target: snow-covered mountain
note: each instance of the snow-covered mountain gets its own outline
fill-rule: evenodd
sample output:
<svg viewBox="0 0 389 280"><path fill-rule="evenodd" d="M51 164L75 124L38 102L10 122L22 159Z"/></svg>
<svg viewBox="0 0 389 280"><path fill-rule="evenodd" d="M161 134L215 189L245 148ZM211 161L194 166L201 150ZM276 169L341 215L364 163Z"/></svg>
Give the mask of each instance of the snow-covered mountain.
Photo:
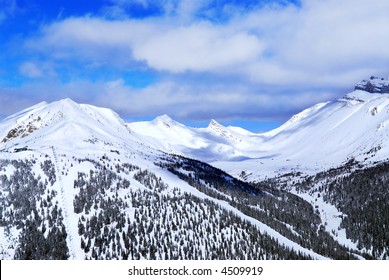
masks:
<svg viewBox="0 0 389 280"><path fill-rule="evenodd" d="M373 76L372 76L367 80L363 80L360 82L355 86L355 90L361 90L366 91L372 93L389 93L389 85L388 80L384 78L380 78Z"/></svg>
<svg viewBox="0 0 389 280"><path fill-rule="evenodd" d="M152 122L132 123L127 125L133 130L140 134L149 136L161 149L205 161L226 171L236 176L244 172L251 175L245 179L257 180L290 172L291 170L312 174L340 165L352 159L362 162L367 165L384 160L389 156L389 94L385 90L389 84L389 80L373 77L369 80L358 83L355 90L336 100L317 104L293 116L280 127L268 132L258 134L250 133L240 129L224 127L213 120L207 128L189 128L170 119L170 126L163 125L158 118Z"/></svg>
<svg viewBox="0 0 389 280"><path fill-rule="evenodd" d="M249 138L250 132L247 131L245 135L245 129L229 128L223 126L214 120L211 121L207 128L196 128L186 126L173 120L168 115L163 115L149 122L134 122L126 124L130 129L140 135L145 136L149 144L166 152L178 154L206 161L236 158L242 156L242 153L250 144Z"/></svg>
<svg viewBox="0 0 389 280"><path fill-rule="evenodd" d="M112 110L74 102L66 99L51 103L40 103L0 121L0 258L5 259L296 259L319 259L388 258L388 241L385 232L389 217L382 215L387 207L387 175L388 140L389 93L365 90L362 83L359 88L340 99L316 105L294 116L282 126L270 132L257 134L235 127L224 127L213 119L207 128L187 127L164 115L150 122L126 123ZM379 83L382 92L387 82L372 77L371 83Z"/></svg>
<svg viewBox="0 0 389 280"><path fill-rule="evenodd" d="M129 131L124 122L116 113L109 109L96 107L91 105L82 104L78 104L69 99L65 99L49 104L43 102L9 117L4 120L0 123L0 142L3 149L8 150L21 146L27 146L31 149L35 149L55 145L61 148L71 147L74 151L77 147L83 149L88 146L87 143L93 144L93 147L115 146L117 148L123 148L130 149L131 145L125 144L131 141L140 141Z"/></svg>
<svg viewBox="0 0 389 280"><path fill-rule="evenodd" d="M332 258L336 256L317 253L293 236L293 226L279 230L273 228L281 222L261 213L259 204L278 195L258 190L248 184L238 181L227 174L204 163L166 154L147 137L131 130L118 115L111 110L83 104L78 104L69 99L49 103L41 103L8 117L0 123L0 259L7 259L211 259ZM158 126L174 129L177 138L186 129L166 117L160 117L155 122ZM250 210L237 203L237 197L250 195L258 210ZM204 131L205 137L225 137L225 133L214 123ZM344 258L349 258L350 252L334 241L329 241L338 247ZM274 199L274 212L284 208L287 204ZM253 213L262 214L262 218L254 218ZM306 237L314 242L317 237ZM235 197L234 203L231 199L231 191ZM319 227L319 218L314 226ZM308 211L307 216L315 215ZM292 194L290 199L297 199ZM164 136L161 129L160 137Z"/></svg>

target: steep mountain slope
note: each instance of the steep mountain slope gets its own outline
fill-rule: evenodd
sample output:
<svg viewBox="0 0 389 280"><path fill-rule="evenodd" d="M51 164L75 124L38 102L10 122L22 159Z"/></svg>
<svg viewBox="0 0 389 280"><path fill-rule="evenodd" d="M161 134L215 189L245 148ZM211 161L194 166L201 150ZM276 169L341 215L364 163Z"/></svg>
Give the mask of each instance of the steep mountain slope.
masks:
<svg viewBox="0 0 389 280"><path fill-rule="evenodd" d="M5 119L0 125L0 215L0 259L236 259L291 259L353 258L362 256L364 251L351 250L337 243L325 232L320 232L321 240L314 233L320 229L321 221L309 204L304 204L304 215L315 216L316 223L302 226L287 217L281 217L278 209L286 208L285 200L298 199L295 195L280 195L265 187L260 191L204 163L187 160L183 167L181 158L167 154L145 144L146 138L130 130L118 116L110 110L76 103L70 100L62 100L51 104L41 103ZM293 212L297 211L303 201L287 207ZM207 137L213 133L225 135L221 130L212 131L205 130ZM327 246L338 247L336 251L325 251ZM253 196L250 204L245 203L247 196ZM278 198L266 204L270 197Z"/></svg>

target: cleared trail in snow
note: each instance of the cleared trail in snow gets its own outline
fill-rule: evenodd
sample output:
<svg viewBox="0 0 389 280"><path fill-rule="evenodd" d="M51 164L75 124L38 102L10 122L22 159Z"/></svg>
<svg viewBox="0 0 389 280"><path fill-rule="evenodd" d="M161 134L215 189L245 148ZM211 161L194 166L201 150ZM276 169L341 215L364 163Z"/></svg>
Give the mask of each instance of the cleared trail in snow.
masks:
<svg viewBox="0 0 389 280"><path fill-rule="evenodd" d="M64 219L64 223L67 230L67 242L71 259L76 259L75 251L73 247L73 242L71 224L69 220L68 210L66 206L66 201L64 189L64 186L61 173L60 173L58 157L54 146L51 146L52 151L54 159L54 163L56 174L60 188L60 200L59 202L63 205L60 205L63 210Z"/></svg>
<svg viewBox="0 0 389 280"><path fill-rule="evenodd" d="M188 193L201 199L208 199L227 211L230 211L243 220L247 221L253 225L259 230L261 234L266 234L271 237L278 241L278 243L296 251L311 256L312 258L321 260L323 259L327 259L329 258L315 252L310 249L306 248L295 242L287 238L277 231L273 229L267 225L256 219L247 215L231 205L228 201L215 198L204 193L180 180L181 179L177 180L177 177L167 171L165 172L160 172L156 169L152 169L150 170L161 177L163 181L173 188L176 187L182 191Z"/></svg>

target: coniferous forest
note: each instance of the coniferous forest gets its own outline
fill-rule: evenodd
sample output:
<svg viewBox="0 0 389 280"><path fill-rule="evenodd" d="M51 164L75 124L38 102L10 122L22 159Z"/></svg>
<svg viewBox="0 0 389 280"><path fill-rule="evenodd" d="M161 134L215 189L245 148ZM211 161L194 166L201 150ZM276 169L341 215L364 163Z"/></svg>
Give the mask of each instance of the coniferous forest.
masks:
<svg viewBox="0 0 389 280"><path fill-rule="evenodd" d="M104 156L99 159L68 157L63 154L56 160L46 155L24 160L0 160L0 169L3 173L0 177L0 223L3 239L0 255L2 259L66 259L80 257L84 259L187 259L191 260L230 259L242 260L253 259L311 259L317 256L332 259L388 259L389 236L387 230L389 223L388 163L354 171L342 176L345 166L299 180L279 178L253 183L243 182L214 167L199 161L179 156L166 155L155 161L153 166L178 179L173 187L151 171ZM343 213L339 230L345 230L347 238L358 244L358 248L350 248L339 242L327 229L318 209L297 193L306 192L320 196L325 202L333 205ZM264 230L264 226L271 229L274 233ZM297 194L288 190L295 187ZM66 179L72 173L73 180Z"/></svg>

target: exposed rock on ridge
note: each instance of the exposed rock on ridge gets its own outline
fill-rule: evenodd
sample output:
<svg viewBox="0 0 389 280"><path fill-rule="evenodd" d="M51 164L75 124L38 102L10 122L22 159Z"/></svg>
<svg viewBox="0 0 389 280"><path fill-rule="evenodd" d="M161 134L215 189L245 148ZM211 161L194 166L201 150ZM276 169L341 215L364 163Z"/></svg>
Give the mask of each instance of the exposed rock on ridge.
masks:
<svg viewBox="0 0 389 280"><path fill-rule="evenodd" d="M370 93L389 93L389 80L384 78L380 78L373 76L371 76L369 80L363 80L360 82L355 86L355 90L361 90L366 91Z"/></svg>

